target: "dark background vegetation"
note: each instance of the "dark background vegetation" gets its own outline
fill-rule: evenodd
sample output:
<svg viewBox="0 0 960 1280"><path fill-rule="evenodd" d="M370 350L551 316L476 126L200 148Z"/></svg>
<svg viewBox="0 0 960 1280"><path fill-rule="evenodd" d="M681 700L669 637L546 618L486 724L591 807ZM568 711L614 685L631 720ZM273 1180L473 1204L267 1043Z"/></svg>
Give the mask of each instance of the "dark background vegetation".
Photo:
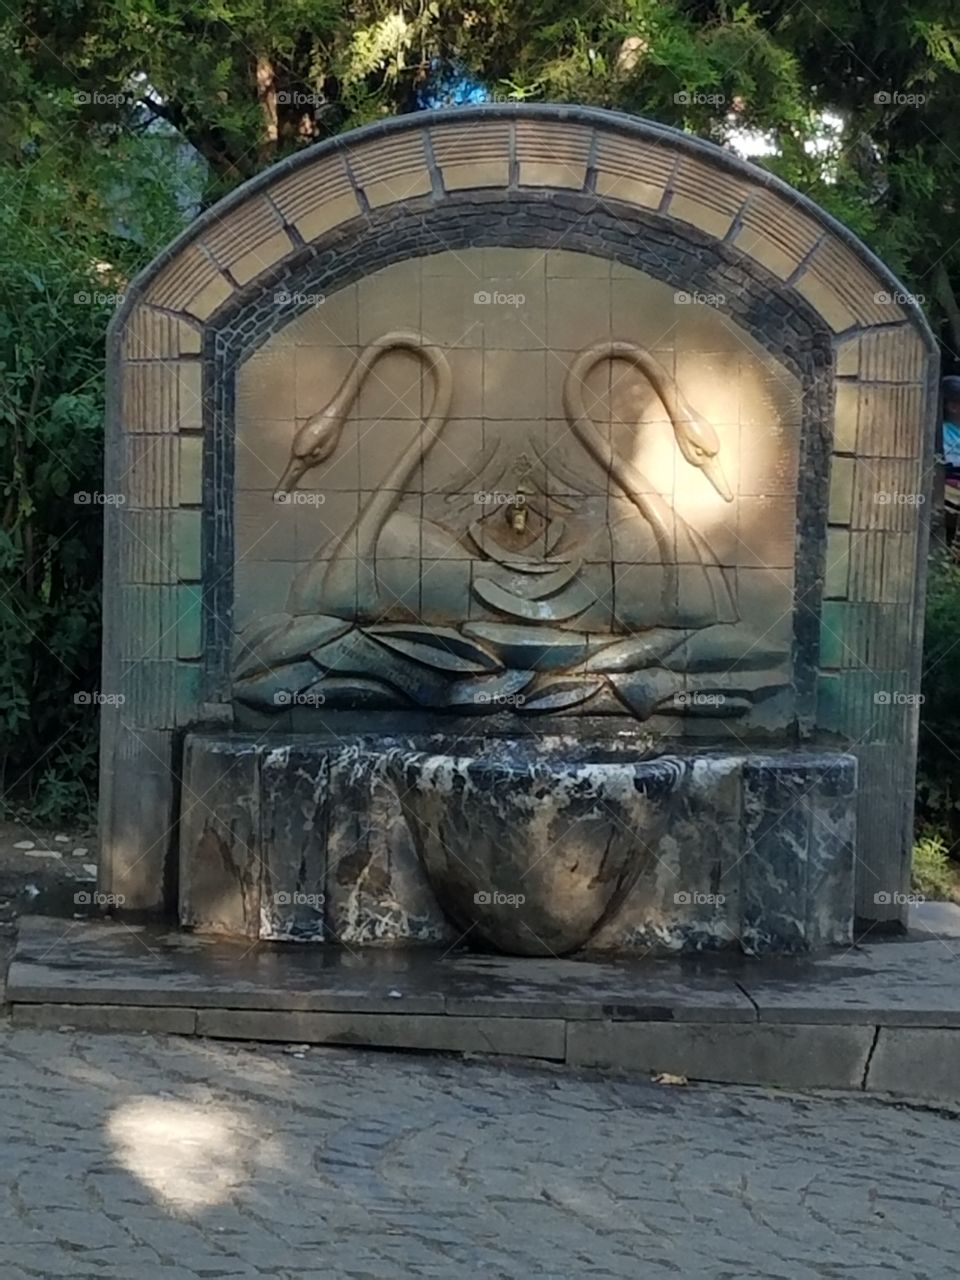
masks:
<svg viewBox="0 0 960 1280"><path fill-rule="evenodd" d="M956 205L960 174L960 39L954 0L743 0L742 4L685 0L423 0L210 0L52 0L44 4L5 0L0 15L0 783L7 804L28 806L35 821L61 821L90 807L96 776L96 715L73 696L97 689L101 507L75 498L102 489L103 333L126 281L202 208L286 154L348 128L388 115L481 100L577 101L645 115L728 146L763 138L762 163L844 220L919 294L943 346L945 372L957 369L960 340L960 231ZM960 570L942 562L931 581L918 812L920 832L949 850L960 837Z"/></svg>

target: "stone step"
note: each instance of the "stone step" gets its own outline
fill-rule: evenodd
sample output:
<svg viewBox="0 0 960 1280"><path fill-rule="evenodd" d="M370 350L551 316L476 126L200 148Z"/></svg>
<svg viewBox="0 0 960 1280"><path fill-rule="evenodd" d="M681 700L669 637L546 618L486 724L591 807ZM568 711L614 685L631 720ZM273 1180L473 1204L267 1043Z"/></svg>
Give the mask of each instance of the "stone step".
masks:
<svg viewBox="0 0 960 1280"><path fill-rule="evenodd" d="M9 976L7 995L13 1026L123 1032L160 1032L216 1038L492 1055L556 1061L575 1067L678 1076L696 1080L792 1088L864 1089L935 1100L960 1100L960 989L956 938L960 908L934 904L913 910L914 931L901 940L870 941L803 960L704 958L697 960L545 960L454 952L341 949L289 944L244 944L152 926L132 926L99 919L24 918Z"/></svg>

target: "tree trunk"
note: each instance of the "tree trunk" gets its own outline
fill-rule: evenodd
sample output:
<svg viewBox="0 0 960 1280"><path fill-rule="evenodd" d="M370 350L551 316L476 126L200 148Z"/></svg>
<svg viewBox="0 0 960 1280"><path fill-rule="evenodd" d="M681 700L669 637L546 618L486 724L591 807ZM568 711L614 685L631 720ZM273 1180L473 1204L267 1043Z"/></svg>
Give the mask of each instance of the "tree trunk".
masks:
<svg viewBox="0 0 960 1280"><path fill-rule="evenodd" d="M264 53L257 56L256 71L256 92L263 119L263 128L258 152L261 165L269 164L276 154L279 136L276 76L274 65L271 59Z"/></svg>

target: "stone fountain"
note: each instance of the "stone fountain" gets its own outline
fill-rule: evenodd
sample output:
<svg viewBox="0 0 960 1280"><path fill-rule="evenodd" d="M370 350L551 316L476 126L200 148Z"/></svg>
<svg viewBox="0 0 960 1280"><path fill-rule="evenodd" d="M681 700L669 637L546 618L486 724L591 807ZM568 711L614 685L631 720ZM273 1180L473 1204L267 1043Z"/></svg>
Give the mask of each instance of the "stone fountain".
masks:
<svg viewBox="0 0 960 1280"><path fill-rule="evenodd" d="M864 247L796 192L714 147L649 123L591 109L490 106L403 117L313 147L252 181L208 213L136 281L111 333L112 403L107 485L126 499L108 510L104 687L124 697L104 710L101 886L132 912L175 912L185 928L338 945L472 946L532 955L703 950L794 951L850 942L856 917L897 925L906 888L935 353L919 309Z"/></svg>

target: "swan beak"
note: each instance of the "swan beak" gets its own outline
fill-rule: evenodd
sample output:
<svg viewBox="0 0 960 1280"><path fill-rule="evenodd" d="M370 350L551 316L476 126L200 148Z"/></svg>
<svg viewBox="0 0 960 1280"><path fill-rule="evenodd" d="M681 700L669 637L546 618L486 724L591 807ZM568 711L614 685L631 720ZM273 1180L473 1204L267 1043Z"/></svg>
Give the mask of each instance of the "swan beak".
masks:
<svg viewBox="0 0 960 1280"><path fill-rule="evenodd" d="M701 465L701 470L721 497L728 503L733 502L734 495L728 484L720 464L716 458L707 458Z"/></svg>
<svg viewBox="0 0 960 1280"><path fill-rule="evenodd" d="M308 459L293 457L289 462L274 491L274 498L279 499L283 495L288 495L297 485L302 476L309 470L312 464Z"/></svg>

